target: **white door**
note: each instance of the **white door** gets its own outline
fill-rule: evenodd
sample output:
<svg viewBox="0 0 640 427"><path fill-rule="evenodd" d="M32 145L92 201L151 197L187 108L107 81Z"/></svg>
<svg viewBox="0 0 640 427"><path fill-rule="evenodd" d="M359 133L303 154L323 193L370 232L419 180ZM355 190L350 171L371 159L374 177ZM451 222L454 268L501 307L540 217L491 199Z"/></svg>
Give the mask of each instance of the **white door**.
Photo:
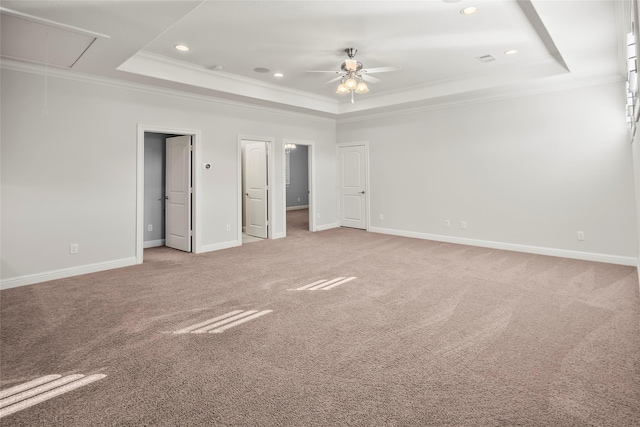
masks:
<svg viewBox="0 0 640 427"><path fill-rule="evenodd" d="M166 176L165 183L166 189L165 202L165 246L185 251L191 252L191 136L180 136L166 139Z"/></svg>
<svg viewBox="0 0 640 427"><path fill-rule="evenodd" d="M245 144L244 181L245 192L244 196L245 218L245 230L247 235L262 238L267 238L267 189L268 191L267 183L267 159L266 144L263 140L258 142L249 142Z"/></svg>
<svg viewBox="0 0 640 427"><path fill-rule="evenodd" d="M340 225L342 226L363 229L367 229L366 216L366 168L365 145L355 145L353 146L343 146L338 148L339 156L340 213Z"/></svg>

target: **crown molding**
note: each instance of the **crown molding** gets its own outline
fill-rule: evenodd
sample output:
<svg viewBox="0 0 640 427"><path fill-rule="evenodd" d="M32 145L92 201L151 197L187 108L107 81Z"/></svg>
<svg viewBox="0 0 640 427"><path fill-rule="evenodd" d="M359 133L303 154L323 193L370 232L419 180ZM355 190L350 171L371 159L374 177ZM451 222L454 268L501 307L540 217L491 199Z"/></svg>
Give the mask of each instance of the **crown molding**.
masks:
<svg viewBox="0 0 640 427"><path fill-rule="evenodd" d="M562 92L581 88L614 83L624 82L624 77L620 75L613 75L576 77L571 75L545 79L536 85L520 89L518 85L490 89L485 91L480 91L474 95L470 93L461 94L467 98L460 100L452 100L448 97L441 97L440 101L424 100L429 104L416 106L400 105L390 111L378 112L372 111L371 113L363 112L353 117L345 117L341 115L336 119L337 124L344 124L375 119L394 117L403 115L468 105L481 104L501 100L532 96L550 93Z"/></svg>
<svg viewBox="0 0 640 427"><path fill-rule="evenodd" d="M0 62L0 69L29 73L93 84L101 85L192 100L279 114L290 117L302 118L325 123L344 124L416 113L460 106L478 104L507 99L557 92L561 92L580 88L625 81L622 75L587 76L579 77L573 74L541 79L534 86L530 83L525 87L514 85L480 91L474 94L470 93L460 94L466 99L452 100L450 96L429 99L415 103L395 105L387 111L373 110L339 114L334 118L296 111L290 111L278 108L219 98L212 95L195 94L190 92L133 82L107 77L92 75L64 68L54 67L2 58ZM349 117L352 113L358 115Z"/></svg>
<svg viewBox="0 0 640 427"><path fill-rule="evenodd" d="M325 117L313 114L296 111L290 111L273 107L219 98L212 95L197 94L179 90L160 87L147 84L131 82L110 77L98 76L64 68L48 66L36 63L26 62L9 59L2 57L0 61L0 69L40 75L85 83L105 86L147 93L156 94L209 103L226 106L250 109L258 111L280 114L285 116L299 118L326 123L335 123L337 119L330 117Z"/></svg>
<svg viewBox="0 0 640 427"><path fill-rule="evenodd" d="M314 94L221 71L215 71L188 63L163 56L146 52L138 52L118 67L117 70L139 75L187 85L204 90L212 90L229 94L233 96L240 96L257 100L283 104L293 107L308 109L326 114L337 114L339 110L338 101L332 98Z"/></svg>
<svg viewBox="0 0 640 427"><path fill-rule="evenodd" d="M195 65L191 63L179 60L165 56L144 51L140 51L133 56L137 58L143 58L158 63L168 64L179 67L183 70L190 70L196 72L203 73L208 76L214 76L225 80L225 84L231 81L239 82L248 85L258 87L265 89L272 89L282 93L287 93L324 102L328 102L332 104L338 104L338 101L329 97L315 94L294 89L272 83L265 82L236 74L226 72L222 70L212 70Z"/></svg>

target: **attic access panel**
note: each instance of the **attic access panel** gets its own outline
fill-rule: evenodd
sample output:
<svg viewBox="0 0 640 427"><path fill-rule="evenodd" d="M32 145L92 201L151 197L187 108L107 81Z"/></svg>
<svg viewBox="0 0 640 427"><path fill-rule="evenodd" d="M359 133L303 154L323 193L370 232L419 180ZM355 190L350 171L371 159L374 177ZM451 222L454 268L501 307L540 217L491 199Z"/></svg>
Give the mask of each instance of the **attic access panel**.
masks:
<svg viewBox="0 0 640 427"><path fill-rule="evenodd" d="M11 11L7 9L2 9L0 15L0 52L3 58L44 64L61 67L71 68L98 37L107 37L84 30L72 27L66 25Z"/></svg>

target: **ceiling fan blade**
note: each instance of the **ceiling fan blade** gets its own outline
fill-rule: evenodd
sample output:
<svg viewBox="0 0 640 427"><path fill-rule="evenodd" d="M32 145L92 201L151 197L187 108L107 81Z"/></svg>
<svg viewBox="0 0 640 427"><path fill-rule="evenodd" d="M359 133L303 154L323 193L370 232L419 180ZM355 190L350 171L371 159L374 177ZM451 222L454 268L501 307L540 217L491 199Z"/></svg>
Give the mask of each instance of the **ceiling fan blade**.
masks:
<svg viewBox="0 0 640 427"><path fill-rule="evenodd" d="M330 80L329 79L326 83L325 81L325 84L329 84L340 80L341 78L342 80L342 76L339 76L334 78Z"/></svg>
<svg viewBox="0 0 640 427"><path fill-rule="evenodd" d="M377 83L381 81L379 78L367 75L362 75L363 80L364 80L370 83Z"/></svg>
<svg viewBox="0 0 640 427"><path fill-rule="evenodd" d="M319 70L308 70L305 72L312 73L342 73L342 71L337 71Z"/></svg>
<svg viewBox="0 0 640 427"><path fill-rule="evenodd" d="M386 72L397 71L401 70L401 66L386 66L384 67L380 67L364 69L361 70L362 73L366 73L368 74Z"/></svg>

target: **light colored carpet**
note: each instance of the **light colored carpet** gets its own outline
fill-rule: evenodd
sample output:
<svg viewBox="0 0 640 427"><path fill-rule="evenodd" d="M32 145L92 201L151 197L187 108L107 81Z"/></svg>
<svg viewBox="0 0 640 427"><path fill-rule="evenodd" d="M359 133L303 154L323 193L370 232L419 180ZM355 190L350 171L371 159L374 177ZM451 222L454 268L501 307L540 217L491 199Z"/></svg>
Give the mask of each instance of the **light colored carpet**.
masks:
<svg viewBox="0 0 640 427"><path fill-rule="evenodd" d="M256 237L247 235L246 233L242 233L242 243L244 244L258 242L264 240L263 238Z"/></svg>
<svg viewBox="0 0 640 427"><path fill-rule="evenodd" d="M301 228L287 230L288 237L200 255L160 248L146 249L144 265L1 291L1 389L5 389L46 375L104 374L102 379L3 418L2 426L135 426L139 425L376 426L627 426L640 425L640 302L635 268L395 237L344 228L312 233ZM218 328L221 317L249 319L220 333L174 333L202 323ZM291 291L314 282L356 277L329 290Z"/></svg>

